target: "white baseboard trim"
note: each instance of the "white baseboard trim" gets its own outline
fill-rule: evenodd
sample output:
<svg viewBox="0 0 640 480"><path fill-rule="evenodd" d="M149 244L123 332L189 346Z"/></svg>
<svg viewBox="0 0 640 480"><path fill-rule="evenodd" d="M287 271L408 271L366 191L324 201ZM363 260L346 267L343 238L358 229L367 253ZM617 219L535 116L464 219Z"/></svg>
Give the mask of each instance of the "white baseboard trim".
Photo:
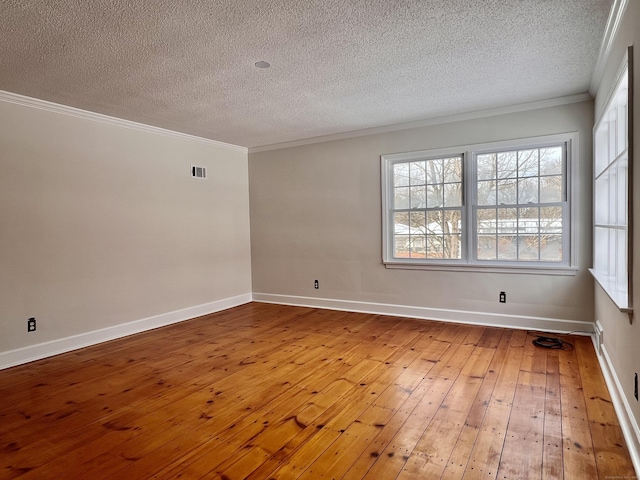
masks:
<svg viewBox="0 0 640 480"><path fill-rule="evenodd" d="M496 313L466 311L413 306L321 298L259 293L253 292L253 301L266 303L270 303L366 313L388 315L469 324L531 330L560 333L577 332L589 334L594 331L594 324L590 322L539 317L509 315Z"/></svg>
<svg viewBox="0 0 640 480"><path fill-rule="evenodd" d="M602 355L597 356L613 403L629 452L636 474L640 479L640 429L631 409L630 405L624 393L621 383L608 354L605 346L602 344Z"/></svg>
<svg viewBox="0 0 640 480"><path fill-rule="evenodd" d="M100 343L172 324L235 307L252 301L251 293L240 295L159 315L76 335L0 353L0 370Z"/></svg>

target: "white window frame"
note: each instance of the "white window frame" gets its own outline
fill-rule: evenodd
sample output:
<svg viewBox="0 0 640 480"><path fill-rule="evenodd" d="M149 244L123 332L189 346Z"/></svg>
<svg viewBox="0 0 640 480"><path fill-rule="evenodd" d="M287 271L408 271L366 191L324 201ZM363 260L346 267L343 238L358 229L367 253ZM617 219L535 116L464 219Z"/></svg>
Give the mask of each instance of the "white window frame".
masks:
<svg viewBox="0 0 640 480"><path fill-rule="evenodd" d="M578 252L575 220L578 216L578 202L576 198L578 176L577 172L578 158L578 132L565 133L438 149L402 153L386 154L381 156L382 230L382 260L386 268L463 271L501 273L575 275L578 269L577 264ZM476 155L498 151L519 150L549 146L564 143L566 150L564 166L565 186L565 203L563 222L563 262L480 260L475 259L477 238L475 215L477 181L476 166ZM462 220L463 224L462 259L417 259L393 258L393 238L394 228L392 216L393 188L393 164L398 163L456 156L463 157L463 179Z"/></svg>
<svg viewBox="0 0 640 480"><path fill-rule="evenodd" d="M590 271L596 280L621 312L633 313L631 280L632 266L632 207L633 137L632 129L633 121L633 83L632 46L624 57L611 92L593 130L594 154L593 182L594 200L594 222L593 261L594 267Z"/></svg>

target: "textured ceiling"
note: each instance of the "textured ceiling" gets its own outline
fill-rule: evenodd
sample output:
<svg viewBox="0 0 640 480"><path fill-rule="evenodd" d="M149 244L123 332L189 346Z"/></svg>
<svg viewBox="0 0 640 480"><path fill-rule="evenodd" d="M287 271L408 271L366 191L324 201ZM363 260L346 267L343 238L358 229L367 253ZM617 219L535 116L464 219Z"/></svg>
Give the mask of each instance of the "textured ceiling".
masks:
<svg viewBox="0 0 640 480"><path fill-rule="evenodd" d="M116 0L3 0L0 4L0 89L133 121L247 147L252 147L548 99L586 92L591 81L612 0ZM272 64L267 70L254 67L255 62L264 60Z"/></svg>

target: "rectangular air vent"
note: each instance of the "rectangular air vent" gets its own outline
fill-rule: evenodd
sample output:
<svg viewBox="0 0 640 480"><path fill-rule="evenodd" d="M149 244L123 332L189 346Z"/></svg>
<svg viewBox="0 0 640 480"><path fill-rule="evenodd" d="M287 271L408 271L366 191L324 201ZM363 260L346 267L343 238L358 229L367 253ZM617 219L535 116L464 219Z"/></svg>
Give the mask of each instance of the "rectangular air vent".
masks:
<svg viewBox="0 0 640 480"><path fill-rule="evenodd" d="M197 178L206 179L206 169L205 167L193 166L192 164L191 169L191 174L193 178Z"/></svg>

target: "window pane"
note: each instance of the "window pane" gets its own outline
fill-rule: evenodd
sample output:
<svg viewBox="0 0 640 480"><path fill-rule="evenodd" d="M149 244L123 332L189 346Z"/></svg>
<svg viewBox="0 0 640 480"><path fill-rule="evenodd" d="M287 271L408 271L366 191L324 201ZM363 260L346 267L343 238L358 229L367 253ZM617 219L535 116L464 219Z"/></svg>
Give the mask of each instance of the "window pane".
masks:
<svg viewBox="0 0 640 480"><path fill-rule="evenodd" d="M627 275L627 261L626 257L627 241L626 231L622 230L616 230L616 257L617 263L615 267L616 275L616 281L618 288L626 288L628 280Z"/></svg>
<svg viewBox="0 0 640 480"><path fill-rule="evenodd" d="M447 210L443 212L444 221L443 222L444 234L459 234L461 231L461 210Z"/></svg>
<svg viewBox="0 0 640 480"><path fill-rule="evenodd" d="M429 234L436 234L440 235L444 233L442 211L428 211L427 214L427 228Z"/></svg>
<svg viewBox="0 0 640 480"><path fill-rule="evenodd" d="M437 159L435 160L430 160L426 161L426 184L438 184L443 182L443 163L441 159Z"/></svg>
<svg viewBox="0 0 640 480"><path fill-rule="evenodd" d="M612 159L616 157L618 152L617 151L616 135L617 127L617 116L615 112L616 108L614 108L607 113L608 120L609 126L609 136L608 140L609 148L609 158Z"/></svg>
<svg viewBox="0 0 640 480"><path fill-rule="evenodd" d="M542 233L549 234L561 234L563 225L562 218L562 207L542 207L540 210L540 228Z"/></svg>
<svg viewBox="0 0 640 480"><path fill-rule="evenodd" d="M496 180L487 180L485 181L478 181L478 187L477 198L478 205L496 205Z"/></svg>
<svg viewBox="0 0 640 480"><path fill-rule="evenodd" d="M608 259L607 252L610 247L608 243L609 239L608 234L609 228L597 227L595 228L594 243L594 268L598 271L605 273L607 270L607 263Z"/></svg>
<svg viewBox="0 0 640 480"><path fill-rule="evenodd" d="M597 199L595 202L595 223L604 224L609 222L609 189L610 187L606 173L595 180L595 198Z"/></svg>
<svg viewBox="0 0 640 480"><path fill-rule="evenodd" d="M446 235L443 237L444 247L444 257L451 259L461 259L461 239L460 235Z"/></svg>
<svg viewBox="0 0 640 480"><path fill-rule="evenodd" d="M627 208L628 188L627 184L628 178L628 169L626 161L626 158L621 158L618 162L619 164L616 169L616 184L609 186L616 191L615 199L616 209L615 215L612 211L611 216L617 225L625 225L628 223L627 214Z"/></svg>
<svg viewBox="0 0 640 480"><path fill-rule="evenodd" d="M479 235L478 237L477 258L480 260L497 260L496 245L496 237L488 235Z"/></svg>
<svg viewBox="0 0 640 480"><path fill-rule="evenodd" d="M517 177L517 156L516 152L505 152L497 154L497 178L513 178Z"/></svg>
<svg viewBox="0 0 640 480"><path fill-rule="evenodd" d="M609 245L609 249L607 253L608 258L607 265L608 271L608 275L615 279L617 262L616 263L617 255L617 231L614 229L609 229L609 239L608 243Z"/></svg>
<svg viewBox="0 0 640 480"><path fill-rule="evenodd" d="M513 179L499 179L497 182L497 201L498 205L509 205L516 204L516 190L517 180Z"/></svg>
<svg viewBox="0 0 640 480"><path fill-rule="evenodd" d="M399 213L394 213L394 233L396 234L409 235L409 214L406 212Z"/></svg>
<svg viewBox="0 0 640 480"><path fill-rule="evenodd" d="M410 238L410 258L426 258L426 238L423 236L413 236L413 234Z"/></svg>
<svg viewBox="0 0 640 480"><path fill-rule="evenodd" d="M410 258L409 249L409 241L410 237L407 235L394 235L394 258Z"/></svg>
<svg viewBox="0 0 640 480"><path fill-rule="evenodd" d="M517 209L513 208L502 208L497 210L498 215L497 220L497 232L501 234L516 234L518 225L517 213Z"/></svg>
<svg viewBox="0 0 640 480"><path fill-rule="evenodd" d="M415 208L424 208L426 205L426 192L424 186L411 186L410 189L411 198L410 196L410 208L414 209Z"/></svg>
<svg viewBox="0 0 640 480"><path fill-rule="evenodd" d="M477 214L477 228L478 234L490 234L494 235L497 231L497 209L478 209Z"/></svg>
<svg viewBox="0 0 640 480"><path fill-rule="evenodd" d="M405 186L409 185L409 163L398 163L393 165L394 175L394 186Z"/></svg>
<svg viewBox="0 0 640 480"><path fill-rule="evenodd" d="M434 208L443 206L443 185L429 185L425 188L427 188L427 208Z"/></svg>
<svg viewBox="0 0 640 480"><path fill-rule="evenodd" d="M539 243L539 238L537 234L527 234L519 237L518 259L522 261L538 261Z"/></svg>
<svg viewBox="0 0 640 480"><path fill-rule="evenodd" d="M526 178L518 180L518 203L522 204L533 203L538 203L538 176L533 178Z"/></svg>
<svg viewBox="0 0 640 480"><path fill-rule="evenodd" d="M477 156L477 180L487 180L496 178L496 154L485 154Z"/></svg>
<svg viewBox="0 0 640 480"><path fill-rule="evenodd" d="M443 259L443 237L440 235L428 235L426 238L427 245L426 246L427 253L427 257L433 259Z"/></svg>
<svg viewBox="0 0 640 480"><path fill-rule="evenodd" d="M538 150L537 149L533 150L524 150L518 152L518 177L527 177L538 176L538 169L539 165L538 156Z"/></svg>
<svg viewBox="0 0 640 480"><path fill-rule="evenodd" d="M454 182L460 182L462 177L462 157L444 158L444 181L453 183Z"/></svg>
<svg viewBox="0 0 640 480"><path fill-rule="evenodd" d="M540 177L540 203L547 203L558 202L562 201L562 176L549 176L545 177Z"/></svg>
<svg viewBox="0 0 640 480"><path fill-rule="evenodd" d="M521 235L538 235L539 229L539 219L538 208L519 208L518 211L518 233Z"/></svg>
<svg viewBox="0 0 640 480"><path fill-rule="evenodd" d="M513 261L517 259L517 236L513 235L497 235L498 260Z"/></svg>
<svg viewBox="0 0 640 480"><path fill-rule="evenodd" d="M426 232L426 221L424 212L410 212L410 228L411 226L410 235L424 235Z"/></svg>
<svg viewBox="0 0 640 480"><path fill-rule="evenodd" d="M540 149L540 175L562 175L562 161L563 147L551 147Z"/></svg>
<svg viewBox="0 0 640 480"><path fill-rule="evenodd" d="M608 150L608 123L604 120L598 128L594 136L594 153L595 157L594 168L594 176L600 175L609 163Z"/></svg>
<svg viewBox="0 0 640 480"><path fill-rule="evenodd" d="M394 188L394 209L409 209L409 188L407 187Z"/></svg>
<svg viewBox="0 0 640 480"><path fill-rule="evenodd" d="M543 235L540 239L540 261L561 262L563 258L562 249L562 235Z"/></svg>
<svg viewBox="0 0 640 480"><path fill-rule="evenodd" d="M609 168L607 173L609 186L608 194L609 196L607 200L603 199L598 199L598 201L607 201L609 208L608 223L612 224L616 224L618 206L616 201L618 196L617 188L619 180L618 179L618 170L615 165L611 165Z"/></svg>
<svg viewBox="0 0 640 480"><path fill-rule="evenodd" d="M462 202L462 183L454 183L452 184L444 184L444 205L448 207L461 206Z"/></svg>
<svg viewBox="0 0 640 480"><path fill-rule="evenodd" d="M477 258L480 260L497 260L497 245L496 241L497 223L497 209L477 209Z"/></svg>
<svg viewBox="0 0 640 480"><path fill-rule="evenodd" d="M409 171L410 175L410 185L425 185L425 162L411 162Z"/></svg>

